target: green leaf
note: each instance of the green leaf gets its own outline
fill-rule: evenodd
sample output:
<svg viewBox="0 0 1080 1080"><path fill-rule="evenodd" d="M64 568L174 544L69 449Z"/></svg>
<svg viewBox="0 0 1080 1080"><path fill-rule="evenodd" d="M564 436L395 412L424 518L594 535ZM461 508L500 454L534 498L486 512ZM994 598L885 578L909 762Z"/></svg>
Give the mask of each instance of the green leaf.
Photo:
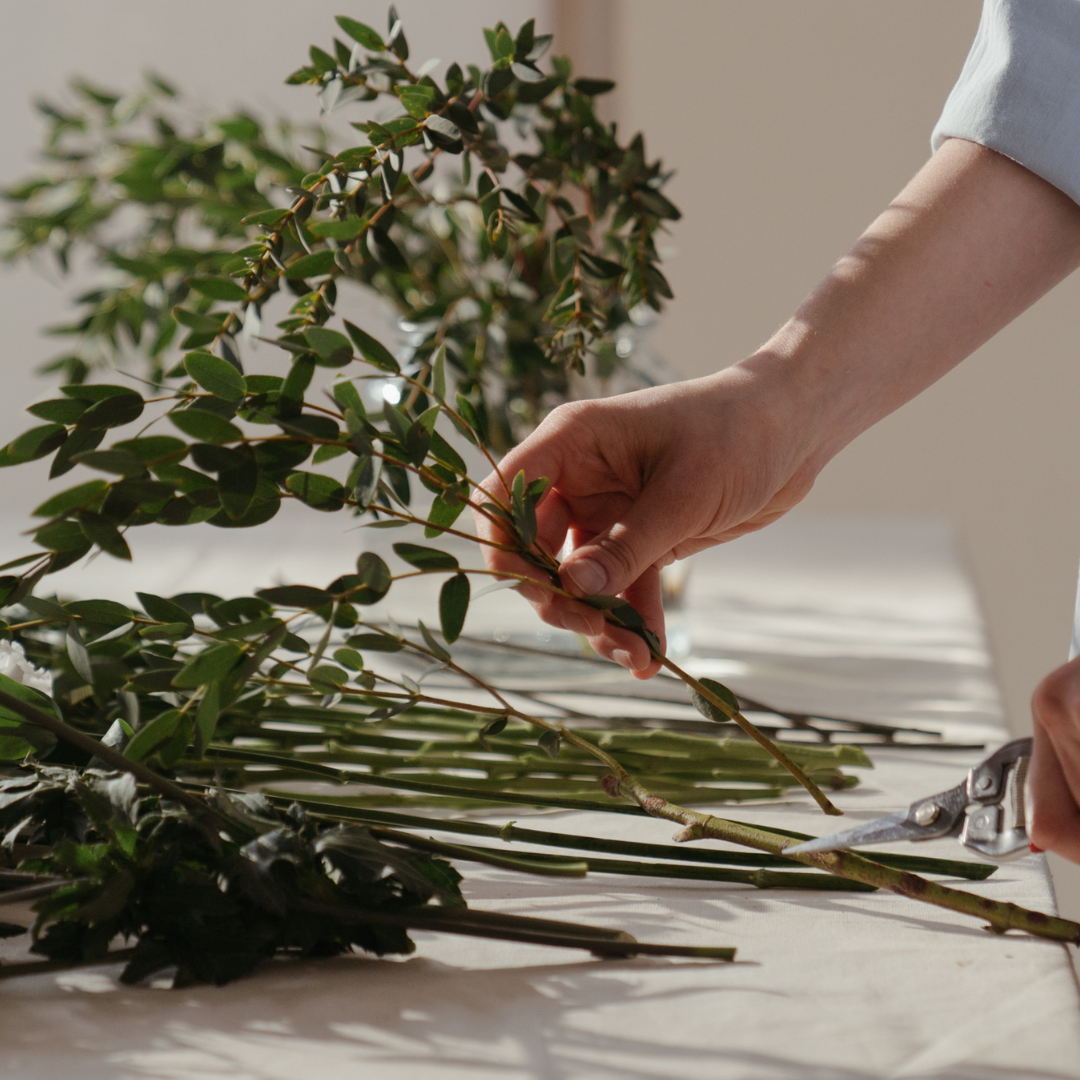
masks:
<svg viewBox="0 0 1080 1080"><path fill-rule="evenodd" d="M248 225L273 225L279 221L289 213L288 208L273 208L252 213L241 219L241 224Z"/></svg>
<svg viewBox="0 0 1080 1080"><path fill-rule="evenodd" d="M89 405L88 401L66 398L54 399L36 403L28 407L27 411L37 417L53 423L70 425L75 424Z"/></svg>
<svg viewBox="0 0 1080 1080"><path fill-rule="evenodd" d="M393 549L398 556L411 565L423 571L458 570L459 566L457 559L449 553L428 547L402 542L393 544Z"/></svg>
<svg viewBox="0 0 1080 1080"><path fill-rule="evenodd" d="M464 509L466 504L463 500L458 499L452 505L442 494L433 500L427 519L428 523L424 533L427 538L433 538L452 526Z"/></svg>
<svg viewBox="0 0 1080 1080"><path fill-rule="evenodd" d="M215 682L225 676L233 669L244 654L240 647L231 643L221 643L212 645L190 658L187 662L173 678L172 685L178 688L189 689Z"/></svg>
<svg viewBox="0 0 1080 1080"><path fill-rule="evenodd" d="M137 591L136 595L144 611L150 618L162 623L185 623L193 629L192 617L184 608L174 602L152 594Z"/></svg>
<svg viewBox="0 0 1080 1080"><path fill-rule="evenodd" d="M59 520L43 526L34 532L34 542L54 552L72 552L72 558L79 558L91 549L92 544L87 538L78 522L69 520Z"/></svg>
<svg viewBox="0 0 1080 1080"><path fill-rule="evenodd" d="M212 299L230 302L244 301L248 298L243 286L228 277L194 277L188 279L188 283L191 288L202 295Z"/></svg>
<svg viewBox="0 0 1080 1080"><path fill-rule="evenodd" d="M367 246L370 254L380 265L388 269L406 273L409 267L405 257L386 231L377 227L373 226L367 231Z"/></svg>
<svg viewBox="0 0 1080 1080"><path fill-rule="evenodd" d="M346 220L335 220L315 222L308 226L310 232L314 235L321 238L330 238L340 241L346 241L356 238L364 229L367 222L363 219L354 217Z"/></svg>
<svg viewBox="0 0 1080 1080"><path fill-rule="evenodd" d="M338 445L322 445L316 450L312 460L313 464L317 464L334 459L347 453L348 451L346 447Z"/></svg>
<svg viewBox="0 0 1080 1080"><path fill-rule="evenodd" d="M318 73L322 75L336 70L337 66L336 60L323 50L313 45L309 49L309 53L313 65Z"/></svg>
<svg viewBox="0 0 1080 1080"><path fill-rule="evenodd" d="M732 718L692 688L688 688L690 697L694 706L705 718L718 723L726 723ZM697 680L705 687L731 708L733 712L738 712L738 703L733 693L725 686L711 679L704 678Z"/></svg>
<svg viewBox="0 0 1080 1080"><path fill-rule="evenodd" d="M90 622L116 627L132 621L133 614L129 608L117 602L103 599L67 602L63 605L66 611L71 614Z"/></svg>
<svg viewBox="0 0 1080 1080"><path fill-rule="evenodd" d="M585 596L581 599L597 609L609 611L622 626L631 629L637 630L645 627L644 617L627 601L621 597L598 594Z"/></svg>
<svg viewBox="0 0 1080 1080"><path fill-rule="evenodd" d="M452 644L460 635L463 628L470 600L471 590L469 578L464 573L457 573L444 583L440 592L439 608L442 633L445 640Z"/></svg>
<svg viewBox="0 0 1080 1080"><path fill-rule="evenodd" d="M640 187L635 190L635 197L648 211L662 218L673 220L680 220L681 212L664 196L660 192L648 187ZM667 290L667 294L670 295L670 288L663 276L653 267L653 271L657 274Z"/></svg>
<svg viewBox="0 0 1080 1080"><path fill-rule="evenodd" d="M535 510L536 500L527 497L526 492L525 476L523 471L519 471L513 482L511 496L511 506L514 523L522 543L526 547L530 547L536 539L537 523Z"/></svg>
<svg viewBox="0 0 1080 1080"><path fill-rule="evenodd" d="M79 524L85 536L107 553L122 560L131 561L131 553L126 542L119 533L115 525L99 515L82 509L79 513Z"/></svg>
<svg viewBox="0 0 1080 1080"><path fill-rule="evenodd" d="M546 78L542 72L531 63L514 61L510 65L510 72L518 79L525 83L537 84L545 82Z"/></svg>
<svg viewBox="0 0 1080 1080"><path fill-rule="evenodd" d="M187 435L205 442L218 444L241 441L243 437L241 430L225 419L202 409L189 408L168 412L168 418L176 427Z"/></svg>
<svg viewBox="0 0 1080 1080"><path fill-rule="evenodd" d="M197 755L202 757L213 738L220 712L220 691L217 683L213 683L208 686L201 699L197 708L195 723L195 747Z"/></svg>
<svg viewBox="0 0 1080 1080"><path fill-rule="evenodd" d="M432 431L429 454L457 474L463 477L467 474L467 467L464 461L437 431Z"/></svg>
<svg viewBox="0 0 1080 1080"><path fill-rule="evenodd" d="M89 656L81 634L75 622L71 620L67 627L65 643L70 661L77 674L88 684L93 684L94 678Z"/></svg>
<svg viewBox="0 0 1080 1080"><path fill-rule="evenodd" d="M235 522L244 518L249 512L258 489L260 471L252 458L219 472L218 493L222 507L230 519Z"/></svg>
<svg viewBox="0 0 1080 1080"><path fill-rule="evenodd" d="M47 731L26 721L16 713L0 707L0 760L17 761L34 752L40 754L55 745L57 739ZM45 712L62 719L55 702L40 692L15 681L6 675L0 675L0 689L21 701L41 709Z"/></svg>
<svg viewBox="0 0 1080 1080"><path fill-rule="evenodd" d="M388 567L384 560L373 552L364 552L357 559L357 583L350 599L353 603L368 605L377 603L385 597L392 585L392 576Z"/></svg>
<svg viewBox="0 0 1080 1080"><path fill-rule="evenodd" d="M432 87L424 85L411 85L405 84L394 89L406 110L414 117L421 119L425 116L436 92Z"/></svg>
<svg viewBox="0 0 1080 1080"><path fill-rule="evenodd" d="M98 402L114 396L131 395L138 396L130 387L113 384L95 384L80 383L76 384L65 384L60 387L62 393L75 399L86 400L92 402Z"/></svg>
<svg viewBox="0 0 1080 1080"><path fill-rule="evenodd" d="M148 476L145 463L133 454L122 450L112 449L108 450L94 450L72 455L71 460L86 467L134 478Z"/></svg>
<svg viewBox="0 0 1080 1080"><path fill-rule="evenodd" d="M88 505L100 496L109 486L105 480L95 479L59 493L42 503L32 512L34 516L47 517L60 516Z"/></svg>
<svg viewBox="0 0 1080 1080"><path fill-rule="evenodd" d="M514 57L520 60L527 59L534 45L535 39L535 19L530 18L520 27L514 43Z"/></svg>
<svg viewBox="0 0 1080 1080"><path fill-rule="evenodd" d="M601 280L611 280L620 278L625 270L621 264L600 257L585 251L579 251L579 256L582 266L587 274Z"/></svg>
<svg viewBox="0 0 1080 1080"><path fill-rule="evenodd" d="M385 50L385 45L380 35L370 27L363 23L345 16L337 16L336 21L342 30L356 41L371 51L380 52Z"/></svg>
<svg viewBox="0 0 1080 1080"><path fill-rule="evenodd" d="M358 508L362 510L368 509L376 497L382 470L382 459L373 455L370 455L357 459L347 479L347 486L351 489L353 498Z"/></svg>
<svg viewBox="0 0 1080 1080"><path fill-rule="evenodd" d="M330 476L302 471L291 473L286 482L286 487L302 501L314 509L326 512L335 512L343 507L347 492L340 482Z"/></svg>
<svg viewBox="0 0 1080 1080"><path fill-rule="evenodd" d="M41 597L28 595L20 602L29 610L43 618L53 619L58 618L69 622L68 612L61 605Z"/></svg>
<svg viewBox="0 0 1080 1080"><path fill-rule="evenodd" d="M351 670L358 671L363 670L363 659L361 654L352 648L342 647L334 651L334 659L343 666Z"/></svg>
<svg viewBox="0 0 1080 1080"><path fill-rule="evenodd" d="M573 88L584 95L592 97L604 94L613 90L617 84L613 81L606 79L579 78L572 83Z"/></svg>
<svg viewBox="0 0 1080 1080"><path fill-rule="evenodd" d="M241 641L263 636L285 626L281 619L269 616L265 616L234 626L229 626L213 632L212 636L216 639L226 641Z"/></svg>
<svg viewBox="0 0 1080 1080"><path fill-rule="evenodd" d="M503 731L507 725L509 717L505 716L500 716L487 722L483 727L478 734L479 740L484 747L488 752L493 752L491 747L487 740L489 736L497 735Z"/></svg>
<svg viewBox="0 0 1080 1080"><path fill-rule="evenodd" d="M396 374L400 372L400 367L393 355L383 344L352 323L346 320L344 325L349 336L357 349L367 362L379 368Z"/></svg>
<svg viewBox="0 0 1080 1080"><path fill-rule="evenodd" d="M308 255L303 256L290 264L286 268L286 277L293 279L302 279L310 277L319 277L330 273L335 265L335 253L331 250L321 250Z"/></svg>
<svg viewBox="0 0 1080 1080"><path fill-rule="evenodd" d="M304 338L319 357L324 366L339 367L349 363L353 357L353 348L350 340L340 333L323 327L312 327L304 332Z"/></svg>
<svg viewBox="0 0 1080 1080"><path fill-rule="evenodd" d="M409 58L409 50L400 19L397 15L396 9L392 3L389 8L389 34L386 46L391 51L403 62Z"/></svg>
<svg viewBox="0 0 1080 1080"><path fill-rule="evenodd" d="M404 648L403 644L399 639L388 634L375 632L360 634L352 636L347 639L347 644L370 651L379 652L395 653L400 651Z"/></svg>
<svg viewBox="0 0 1080 1080"><path fill-rule="evenodd" d="M340 686L348 682L349 677L348 673L335 665L321 664L308 672L308 682L313 688L322 690L326 692L333 692Z"/></svg>
<svg viewBox="0 0 1080 1080"><path fill-rule="evenodd" d="M96 402L82 414L78 422L79 429L101 429L122 426L135 420L142 414L144 407L143 398L138 393L130 392L111 396Z"/></svg>
<svg viewBox="0 0 1080 1080"><path fill-rule="evenodd" d="M8 444L0 453L0 467L22 464L43 457L62 445L68 436L63 424L48 424L30 429Z"/></svg>
<svg viewBox="0 0 1080 1080"><path fill-rule="evenodd" d="M359 393L354 383L348 380L341 380L333 384L332 394L343 411L351 409L358 419L366 417L366 411Z"/></svg>
<svg viewBox="0 0 1080 1080"><path fill-rule="evenodd" d="M305 585L286 585L257 590L256 595L279 607L305 609L315 609L331 603L334 598L330 592Z"/></svg>
<svg viewBox="0 0 1080 1080"><path fill-rule="evenodd" d="M434 637L424 624L422 620L417 620L418 627L424 640L432 654L438 659L445 662L451 660L451 655Z"/></svg>
<svg viewBox="0 0 1080 1080"><path fill-rule="evenodd" d="M445 360L446 356L446 346L444 342L436 352L432 361L432 391L436 399L440 402L445 402L446 392Z"/></svg>
<svg viewBox="0 0 1080 1080"><path fill-rule="evenodd" d="M207 519L207 523L217 528L250 528L263 524L277 515L281 505L281 499L276 491L265 495L261 490L262 480L256 489L256 493L247 511L235 518L223 509Z"/></svg>
<svg viewBox="0 0 1080 1080"><path fill-rule="evenodd" d="M424 460L427 454L431 439L431 435L441 406L436 405L428 409L411 424L406 434L404 442L406 452L413 464L419 466Z"/></svg>
<svg viewBox="0 0 1080 1080"><path fill-rule="evenodd" d="M244 397L246 389L243 375L229 362L204 350L197 350L187 354L184 359L184 368L194 381L205 390L217 397L230 402L240 401Z"/></svg>
<svg viewBox="0 0 1080 1080"><path fill-rule="evenodd" d="M136 762L144 761L172 738L182 726L184 718L178 710L171 709L142 726L134 735L124 750L125 757Z"/></svg>
<svg viewBox="0 0 1080 1080"><path fill-rule="evenodd" d="M495 36L493 52L493 59L508 59L514 55L514 40L504 26L497 29Z"/></svg>
<svg viewBox="0 0 1080 1080"><path fill-rule="evenodd" d="M538 738L538 745L551 759L557 759L561 747L562 737L558 731L552 730L547 730Z"/></svg>
<svg viewBox="0 0 1080 1080"><path fill-rule="evenodd" d="M145 463L153 467L180 461L187 455L188 447L184 441L170 436L147 436L128 440L123 440L115 443L113 449L126 451L136 456Z"/></svg>

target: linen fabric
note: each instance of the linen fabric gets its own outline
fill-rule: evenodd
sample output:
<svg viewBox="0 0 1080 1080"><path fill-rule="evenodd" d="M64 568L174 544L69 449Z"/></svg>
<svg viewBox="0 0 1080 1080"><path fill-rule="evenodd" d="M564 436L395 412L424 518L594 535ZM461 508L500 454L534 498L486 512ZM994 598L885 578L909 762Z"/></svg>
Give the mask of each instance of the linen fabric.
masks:
<svg viewBox="0 0 1080 1080"><path fill-rule="evenodd" d="M1054 185L1080 204L1080 0L984 0L980 23L971 50L930 138L935 151L949 138L957 137L976 142L1010 157Z"/></svg>

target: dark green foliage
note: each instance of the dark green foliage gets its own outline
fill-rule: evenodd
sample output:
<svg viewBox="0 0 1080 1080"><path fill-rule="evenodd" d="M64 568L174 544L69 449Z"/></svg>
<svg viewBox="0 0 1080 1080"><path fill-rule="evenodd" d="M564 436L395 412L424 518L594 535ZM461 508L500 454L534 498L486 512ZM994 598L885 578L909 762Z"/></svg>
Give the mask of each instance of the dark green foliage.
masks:
<svg viewBox="0 0 1080 1080"><path fill-rule="evenodd" d="M672 292L660 269L655 234L680 214L661 191L670 174L648 159L641 135L624 144L595 114L592 100L615 85L605 79L573 78L567 60L544 61L551 37L537 34L531 19L514 34L501 22L485 33L492 59L489 70L450 64L443 83L409 73L405 30L392 9L388 37L345 15L336 21L349 40L310 49L310 62L286 80L316 88L322 112L343 110L367 142L331 152L313 132L297 140L285 125L265 126L242 111L196 128L177 111L174 91L152 77L141 96L89 93L79 83L75 110L49 108L48 171L7 191L12 258L48 249L64 271L79 249L109 271L114 282L82 295L80 317L61 329L74 343L49 369L64 371L76 392L96 365L136 352L152 382L189 376L207 393L237 403L244 387L238 344L240 331L259 333L263 306L278 293L294 294L291 312L279 323L300 363L336 366L350 362L349 339L322 326L337 309L348 314L338 286L348 281L380 292L417 331L399 357L364 330L344 322L352 344L368 363L428 379L431 357L444 346L437 399L444 399L448 374L467 405L458 411L480 440L502 449L568 395L568 375L595 355L603 372L619 362L613 337L637 304L659 309ZM71 453L92 449L84 434L120 423L139 400L129 390L130 401L53 400L33 406L34 414L54 425L86 425ZM56 450L65 437L59 426L30 431L0 454L0 464L15 464ZM228 443L229 430L178 414L174 422L202 441ZM190 210L204 229L194 248L179 244L179 219ZM119 210L134 201L147 209L136 231L118 228ZM303 393L291 376L275 410ZM443 155L438 200L433 199L434 155ZM177 364L175 347L191 352Z"/></svg>
<svg viewBox="0 0 1080 1080"><path fill-rule="evenodd" d="M0 781L0 825L6 830L29 814L38 823L29 838L52 844L53 854L24 864L29 871L72 879L70 883L36 904L33 951L52 960L75 963L104 958L112 939L121 934L136 946L121 980L136 983L164 969L175 968L174 985L221 984L243 976L276 954L329 957L358 947L379 955L412 953L414 946L403 929L366 924L353 913L406 911L438 897L443 904L461 905L457 874L442 860L380 842L364 827L314 824L296 805L283 813L258 795L218 795L215 818L195 819L187 808L139 795L131 775L91 770L40 767ZM337 906L349 917L336 918L325 911ZM317 913L304 910L305 902L322 905Z"/></svg>

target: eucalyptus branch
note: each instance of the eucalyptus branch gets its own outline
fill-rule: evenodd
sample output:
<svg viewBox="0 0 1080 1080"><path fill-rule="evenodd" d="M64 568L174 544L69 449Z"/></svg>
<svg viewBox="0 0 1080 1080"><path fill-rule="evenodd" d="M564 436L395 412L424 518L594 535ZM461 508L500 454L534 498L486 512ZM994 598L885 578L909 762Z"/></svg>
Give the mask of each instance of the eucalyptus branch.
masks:
<svg viewBox="0 0 1080 1080"><path fill-rule="evenodd" d="M959 890L930 881L909 872L886 866L848 850L807 855L785 856L793 861L944 908L987 920L991 929L1000 932L1018 928L1032 935L1080 945L1080 924ZM631 796L649 815L678 823L684 827L674 836L680 842L708 838L724 840L779 855L799 841L754 827L704 814L672 804L648 791L627 775L615 775L610 786L611 791Z"/></svg>

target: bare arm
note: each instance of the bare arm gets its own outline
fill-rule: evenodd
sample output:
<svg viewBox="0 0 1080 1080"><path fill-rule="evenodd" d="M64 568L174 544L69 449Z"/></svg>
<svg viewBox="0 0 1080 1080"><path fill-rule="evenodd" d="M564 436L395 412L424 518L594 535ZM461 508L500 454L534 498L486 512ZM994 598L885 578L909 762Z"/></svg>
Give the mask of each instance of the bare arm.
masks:
<svg viewBox="0 0 1080 1080"><path fill-rule="evenodd" d="M1080 208L1052 185L1005 157L968 141L950 140L924 167L775 335L752 356L712 376L617 398L563 405L504 460L504 475L548 476L554 489L540 508L539 539L551 552L560 549L568 533L575 548L563 564L562 581L574 594L620 593L635 604L654 628L662 631L658 568L671 560L762 527L803 499L823 466L847 443L947 372L1080 264ZM526 585L523 590L547 622L590 635L597 650L646 678L657 671L639 637L607 627L595 610ZM488 555L492 567L537 575L525 564L497 553Z"/></svg>

